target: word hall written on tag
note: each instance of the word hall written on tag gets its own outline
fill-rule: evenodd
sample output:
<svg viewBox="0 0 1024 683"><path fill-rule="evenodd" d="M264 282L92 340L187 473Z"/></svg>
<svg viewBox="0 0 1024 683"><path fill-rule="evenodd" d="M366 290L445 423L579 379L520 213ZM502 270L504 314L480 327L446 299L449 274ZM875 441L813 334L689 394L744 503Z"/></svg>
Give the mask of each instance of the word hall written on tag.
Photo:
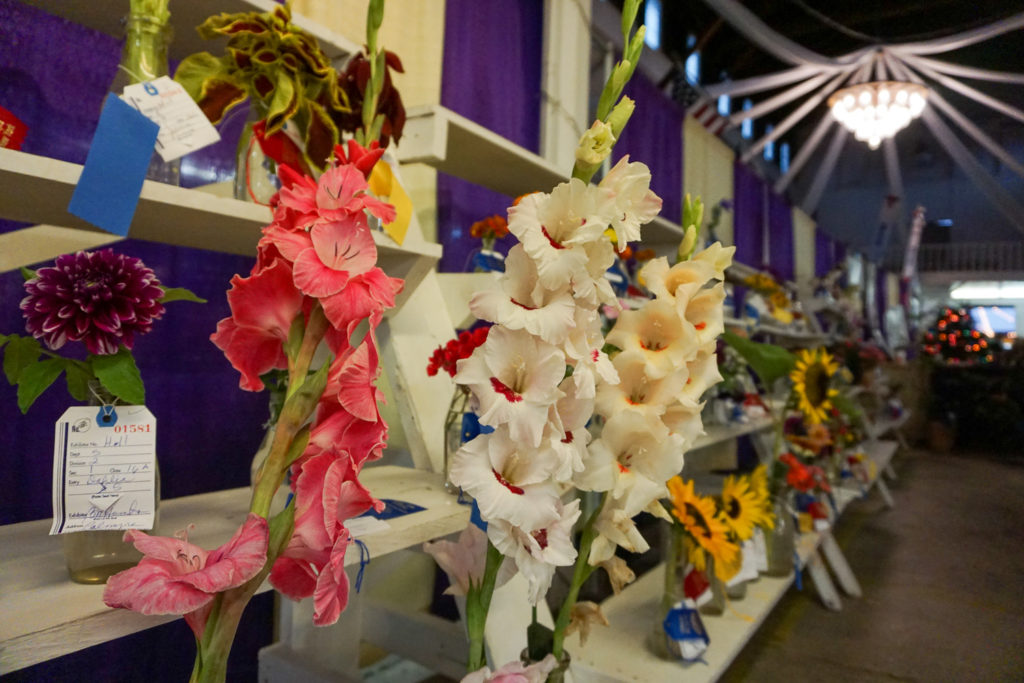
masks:
<svg viewBox="0 0 1024 683"><path fill-rule="evenodd" d="M154 525L156 480L156 419L145 406L82 406L69 408L56 423L55 432L53 492L54 519L50 534L58 534L89 530L151 529Z"/></svg>

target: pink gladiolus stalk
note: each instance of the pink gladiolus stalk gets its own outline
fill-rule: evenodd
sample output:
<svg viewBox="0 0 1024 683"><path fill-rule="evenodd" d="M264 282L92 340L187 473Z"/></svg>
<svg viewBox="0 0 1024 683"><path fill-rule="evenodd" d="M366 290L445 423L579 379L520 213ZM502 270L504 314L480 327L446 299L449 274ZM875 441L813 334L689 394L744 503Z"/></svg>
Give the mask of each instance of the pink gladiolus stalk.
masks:
<svg viewBox="0 0 1024 683"><path fill-rule="evenodd" d="M376 248L367 216L393 217L394 208L370 196L363 169L349 162L333 166L317 181L288 172L283 178L286 186L275 201L274 221L262 231L256 265L247 277L235 276L227 296L232 315L221 321L211 339L240 373L240 387L254 392L264 388L260 375L274 369L287 370L288 384L267 459L256 479L247 523L229 544L209 553L182 540L153 538L134 531L127 536L148 556L138 567L112 577L105 597L107 604L151 614L183 614L192 626L199 645L192 681L225 681L227 657L244 608L265 579L291 599L314 598L314 624L333 624L347 604L349 588L343 562L352 539L345 522L371 508L383 507L357 480L363 464L381 456L388 432L376 403L383 397L374 385L380 371L375 330L404 284L376 267ZM284 510L272 515L272 499L290 472L294 497ZM314 353L325 342L334 357L317 370L312 368ZM360 345L351 346L352 329L366 319L370 328ZM377 152L350 148L349 157L365 166Z"/></svg>

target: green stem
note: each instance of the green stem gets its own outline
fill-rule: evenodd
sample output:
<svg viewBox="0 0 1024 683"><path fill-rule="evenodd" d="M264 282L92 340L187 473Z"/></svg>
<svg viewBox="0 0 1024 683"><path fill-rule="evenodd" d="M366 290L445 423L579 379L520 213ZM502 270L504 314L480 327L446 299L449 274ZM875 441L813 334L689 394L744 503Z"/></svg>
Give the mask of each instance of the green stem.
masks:
<svg viewBox="0 0 1024 683"><path fill-rule="evenodd" d="M589 565L588 560L592 544L597 534L594 525L604 507L609 494L606 492L602 495L600 503L586 521L582 530L580 544L569 591L559 611L555 624L552 645L552 653L556 660L561 660L564 648L565 632L570 622L572 610L577 601L580 590L583 584L590 576L595 568Z"/></svg>
<svg viewBox="0 0 1024 683"><path fill-rule="evenodd" d="M484 575L480 586L470 588L466 603L466 612L467 628L470 644L467 671L472 672L478 670L486 664L484 649L484 636L486 621L495 586L497 574L503 560L501 552L488 541L488 545Z"/></svg>

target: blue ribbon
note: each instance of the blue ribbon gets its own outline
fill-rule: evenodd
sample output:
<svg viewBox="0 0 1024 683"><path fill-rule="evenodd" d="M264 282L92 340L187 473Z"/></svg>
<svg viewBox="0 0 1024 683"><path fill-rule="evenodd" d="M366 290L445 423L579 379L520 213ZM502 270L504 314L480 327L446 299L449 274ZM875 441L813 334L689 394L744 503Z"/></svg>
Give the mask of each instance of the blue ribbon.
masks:
<svg viewBox="0 0 1024 683"><path fill-rule="evenodd" d="M361 586L366 566L370 563L370 553L365 543L358 539L353 539L355 544L359 547L360 553L360 566L355 583L355 589L358 594L361 590Z"/></svg>
<svg viewBox="0 0 1024 683"><path fill-rule="evenodd" d="M794 570L795 575L794 580L797 590L803 591L802 574L802 569L800 566L799 554L794 550L793 556Z"/></svg>

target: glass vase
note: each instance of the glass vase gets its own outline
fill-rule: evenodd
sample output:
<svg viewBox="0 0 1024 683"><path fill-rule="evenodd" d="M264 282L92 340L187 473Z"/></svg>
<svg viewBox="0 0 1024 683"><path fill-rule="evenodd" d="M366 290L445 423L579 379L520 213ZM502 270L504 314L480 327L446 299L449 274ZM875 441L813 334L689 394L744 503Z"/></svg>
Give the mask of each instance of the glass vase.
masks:
<svg viewBox="0 0 1024 683"><path fill-rule="evenodd" d="M664 565L664 578L661 608L649 634L648 646L658 658L675 660L679 658L670 648L664 625L664 620L669 611L685 599L685 577L688 564L688 550L689 538L682 528L670 523L667 532L662 533L662 554Z"/></svg>
<svg viewBox="0 0 1024 683"><path fill-rule="evenodd" d="M173 35L173 30L168 24L161 22L149 15L132 13L123 18L124 38L120 63L116 74L109 90L120 97L126 86L153 80L160 77L169 75L168 60L168 47ZM160 155L154 151L145 178L170 185L178 185L180 181L180 160L164 161Z"/></svg>
<svg viewBox="0 0 1024 683"><path fill-rule="evenodd" d="M775 500L774 509L775 520L773 528L766 531L766 537L767 569L764 574L771 577L787 577L793 568L793 556L795 549L795 523L786 498L780 497Z"/></svg>
<svg viewBox="0 0 1024 683"><path fill-rule="evenodd" d="M459 494L459 487L450 482L450 471L452 459L463 443L464 439L463 417L467 408L469 395L461 387L457 387L450 403L444 424L443 443L443 478L445 490L454 495Z"/></svg>
<svg viewBox="0 0 1024 683"><path fill-rule="evenodd" d="M571 655L567 650L563 650L562 655L556 667L547 676L546 683L563 683L565 679L565 675L571 664ZM529 658L528 649L524 649L521 653L520 658L521 662L525 667L537 663Z"/></svg>
<svg viewBox="0 0 1024 683"><path fill-rule="evenodd" d="M699 607L699 611L702 615L715 616L723 614L725 609L726 603L725 587L722 581L718 577L715 572L714 559L708 555L706 558L706 574L711 586L711 599Z"/></svg>
<svg viewBox="0 0 1024 683"><path fill-rule="evenodd" d="M263 204L267 204L280 187L280 183L276 169L276 163L265 154L253 132L253 125L265 118L266 111L257 104L250 102L249 115L240 137L236 151L236 171L233 189L235 199Z"/></svg>
<svg viewBox="0 0 1024 683"><path fill-rule="evenodd" d="M104 531L81 531L61 534L62 545L69 576L73 582L85 584L103 584L112 575L136 565L143 556L131 544L123 541L124 530L106 530ZM100 386L98 382L93 381L89 383L90 395L89 406L111 405L114 398ZM154 527L159 514L160 486L159 466L156 462L156 491Z"/></svg>

